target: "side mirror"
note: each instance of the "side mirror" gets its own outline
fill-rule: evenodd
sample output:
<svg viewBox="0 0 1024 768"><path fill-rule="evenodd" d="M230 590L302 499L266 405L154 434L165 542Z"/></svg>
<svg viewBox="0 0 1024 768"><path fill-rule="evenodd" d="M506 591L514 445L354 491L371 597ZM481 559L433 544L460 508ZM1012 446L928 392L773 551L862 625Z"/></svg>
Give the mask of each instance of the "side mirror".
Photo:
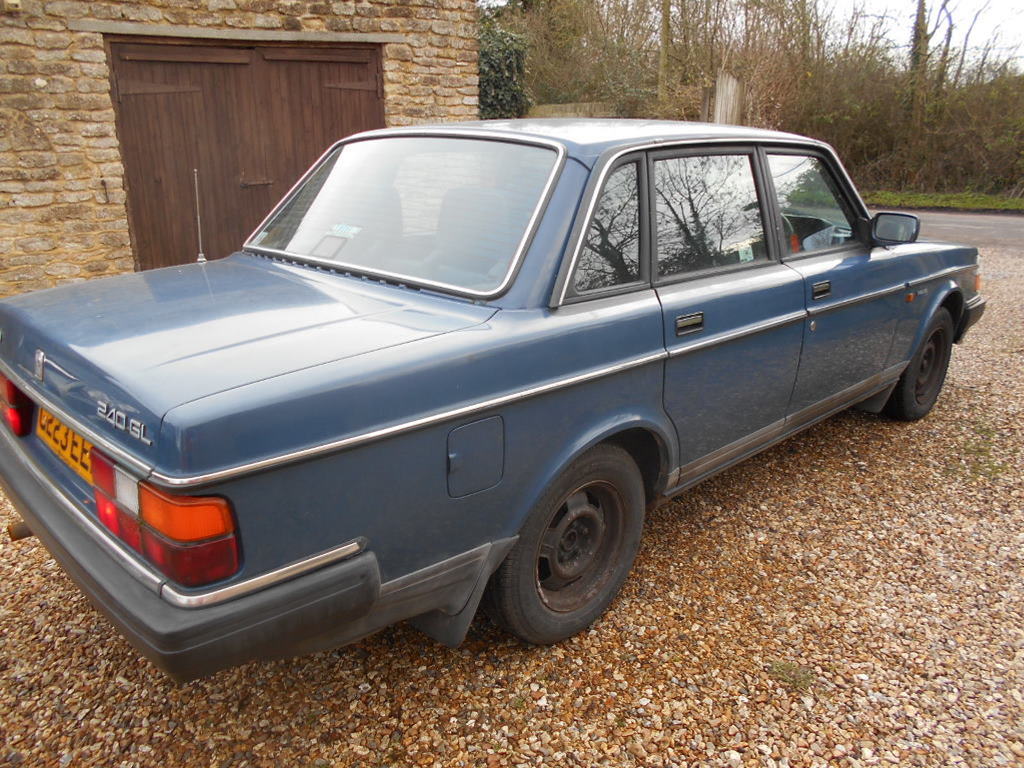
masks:
<svg viewBox="0 0 1024 768"><path fill-rule="evenodd" d="M910 214L890 212L883 212L875 215L871 221L871 236L873 244L885 246L916 242L920 229L920 221L917 216Z"/></svg>

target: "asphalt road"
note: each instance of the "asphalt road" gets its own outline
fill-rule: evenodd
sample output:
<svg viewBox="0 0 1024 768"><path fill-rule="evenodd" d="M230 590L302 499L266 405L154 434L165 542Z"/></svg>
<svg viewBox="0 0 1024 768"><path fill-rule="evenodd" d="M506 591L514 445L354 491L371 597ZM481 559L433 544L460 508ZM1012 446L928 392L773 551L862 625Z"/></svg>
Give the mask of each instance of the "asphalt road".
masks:
<svg viewBox="0 0 1024 768"><path fill-rule="evenodd" d="M968 244L980 248L996 247L1019 248L1024 247L1024 215L1012 214L989 214L911 210L906 212L916 215L921 219L922 224L920 238L925 239Z"/></svg>

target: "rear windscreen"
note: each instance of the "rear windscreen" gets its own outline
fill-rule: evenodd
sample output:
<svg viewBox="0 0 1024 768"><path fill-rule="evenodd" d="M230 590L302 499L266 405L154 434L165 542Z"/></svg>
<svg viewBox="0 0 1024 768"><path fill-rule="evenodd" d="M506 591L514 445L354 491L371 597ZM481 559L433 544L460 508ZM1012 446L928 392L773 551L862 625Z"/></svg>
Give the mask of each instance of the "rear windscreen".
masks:
<svg viewBox="0 0 1024 768"><path fill-rule="evenodd" d="M557 152L543 147L502 141L441 137L390 137L351 142L328 154L287 201L252 238L246 247L347 266L360 271L483 294L495 291L505 283L554 168Z"/></svg>

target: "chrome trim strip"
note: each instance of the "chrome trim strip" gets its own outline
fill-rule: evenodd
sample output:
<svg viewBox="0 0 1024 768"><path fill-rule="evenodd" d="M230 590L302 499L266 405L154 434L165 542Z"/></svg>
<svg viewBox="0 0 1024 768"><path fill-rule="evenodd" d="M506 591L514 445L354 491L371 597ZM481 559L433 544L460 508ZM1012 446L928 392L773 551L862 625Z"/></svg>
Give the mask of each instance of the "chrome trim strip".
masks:
<svg viewBox="0 0 1024 768"><path fill-rule="evenodd" d="M195 476L173 476L154 471L149 478L163 485L173 487L199 485L230 478L269 467L301 460L352 447L464 416L613 374L664 359L668 356L664 350L603 368L569 377L450 410L355 435L330 442L229 468Z"/></svg>
<svg viewBox="0 0 1024 768"><path fill-rule="evenodd" d="M712 138L707 137L683 139L679 138L666 138L651 142L641 143L624 148L609 156L603 165L596 182L591 189L585 215L579 230L574 232L570 243L572 255L567 269L558 276L562 283L557 301L552 304L552 308L560 306L565 302L571 276L579 257L585 237L585 232L590 222L608 173L617 160L630 153L673 148L677 147L681 149L702 145L707 146L736 145L754 148L778 146L801 146L828 152L846 174L830 146L819 141L796 136L783 138L765 138L734 136L735 137Z"/></svg>
<svg viewBox="0 0 1024 768"><path fill-rule="evenodd" d="M748 435L722 447L700 458L676 469L677 481L681 484L686 483L712 469L719 463L725 464L744 454L758 444L774 439L785 430L785 418L776 421Z"/></svg>
<svg viewBox="0 0 1024 768"><path fill-rule="evenodd" d="M908 287L914 287L930 281L957 274L961 272L972 271L978 270L978 264L946 268L927 276L913 280L908 283Z"/></svg>
<svg viewBox="0 0 1024 768"><path fill-rule="evenodd" d="M43 365L51 368L71 381L79 381L79 379L61 366L49 358L44 356L43 359Z"/></svg>
<svg viewBox="0 0 1024 768"><path fill-rule="evenodd" d="M384 583L380 586L379 599L393 596L405 590L420 586L425 582L433 581L438 577L448 576L456 569L462 566L483 563L492 547L492 543L487 543L455 555Z"/></svg>
<svg viewBox="0 0 1024 768"><path fill-rule="evenodd" d="M819 402L804 408L753 433L718 449L669 473L669 477L676 480L676 485L669 484L663 495L671 496L718 472L726 469L844 409L854 405L876 394L896 382L908 363L904 361Z"/></svg>
<svg viewBox="0 0 1024 768"><path fill-rule="evenodd" d="M300 560L252 578L211 591L200 593L190 593L180 592L168 582L164 582L159 590L160 597L173 605L183 608L198 608L220 603L272 586L357 554L365 548L367 541L362 538L357 538L311 557Z"/></svg>
<svg viewBox="0 0 1024 768"><path fill-rule="evenodd" d="M820 401L788 415L786 421L798 427L812 423L846 407L851 406L882 389L897 380L910 361L903 361L864 380Z"/></svg>
<svg viewBox="0 0 1024 768"><path fill-rule="evenodd" d="M151 571L127 552L119 540L98 522L92 519L54 483L38 465L35 460L20 448L6 429L0 429L0 437L6 442L25 468L38 482L46 487L66 510L74 521L93 539L109 553L112 558L147 588L158 594L164 578Z"/></svg>
<svg viewBox="0 0 1024 768"><path fill-rule="evenodd" d="M809 315L816 316L840 309L852 306L906 290L906 283L900 283L900 284L845 299L828 304L811 306L808 310Z"/></svg>
<svg viewBox="0 0 1024 768"><path fill-rule="evenodd" d="M56 416L110 456L143 477L150 473L152 468L141 460L130 454L104 436L94 431L92 427L85 424L76 417L69 415L65 409L57 404L47 395L38 389L6 363L0 359L0 372L9 378L32 399Z"/></svg>
<svg viewBox="0 0 1024 768"><path fill-rule="evenodd" d="M976 294L965 303L965 307L972 310L977 308L979 306L986 304L987 302L986 298L980 294Z"/></svg>
<svg viewBox="0 0 1024 768"><path fill-rule="evenodd" d="M550 194L562 170L567 153L566 145L553 140L498 131L472 131L452 129L409 129L355 135L335 143L316 161L248 237L242 247L257 253L269 254L343 271L347 271L416 286L437 289L458 295L480 299L488 299L500 295L507 289L518 269L536 229L542 212L546 209ZM292 199L297 189L321 164L330 153L348 144L360 141L385 139L392 136L412 137L421 136L444 138L466 138L481 141L500 141L541 147L555 151L556 155L550 172L504 277L495 289L488 291L476 291L447 283L417 278L381 270L371 270L366 267L263 247L250 242L272 217Z"/></svg>
<svg viewBox="0 0 1024 768"><path fill-rule="evenodd" d="M751 324L701 340L697 342L669 350L669 357L673 358L682 355L712 346L729 342L746 336L755 334L790 324L805 319L807 315L806 310L800 310L775 318Z"/></svg>

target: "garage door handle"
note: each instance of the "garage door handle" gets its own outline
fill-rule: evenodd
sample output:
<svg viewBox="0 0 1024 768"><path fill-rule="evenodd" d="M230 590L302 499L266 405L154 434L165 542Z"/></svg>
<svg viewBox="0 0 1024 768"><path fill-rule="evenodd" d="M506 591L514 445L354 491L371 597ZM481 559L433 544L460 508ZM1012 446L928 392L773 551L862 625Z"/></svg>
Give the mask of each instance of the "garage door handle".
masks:
<svg viewBox="0 0 1024 768"><path fill-rule="evenodd" d="M242 180L240 183L240 187L244 189L248 188L273 185L274 181L272 180L262 180L250 181Z"/></svg>
<svg viewBox="0 0 1024 768"><path fill-rule="evenodd" d="M679 336L703 330L704 324L704 319L703 312L694 313L677 317L675 323L676 335Z"/></svg>
<svg viewBox="0 0 1024 768"><path fill-rule="evenodd" d="M829 296L831 292L831 285L830 281L826 280L812 284L812 299L817 300Z"/></svg>

